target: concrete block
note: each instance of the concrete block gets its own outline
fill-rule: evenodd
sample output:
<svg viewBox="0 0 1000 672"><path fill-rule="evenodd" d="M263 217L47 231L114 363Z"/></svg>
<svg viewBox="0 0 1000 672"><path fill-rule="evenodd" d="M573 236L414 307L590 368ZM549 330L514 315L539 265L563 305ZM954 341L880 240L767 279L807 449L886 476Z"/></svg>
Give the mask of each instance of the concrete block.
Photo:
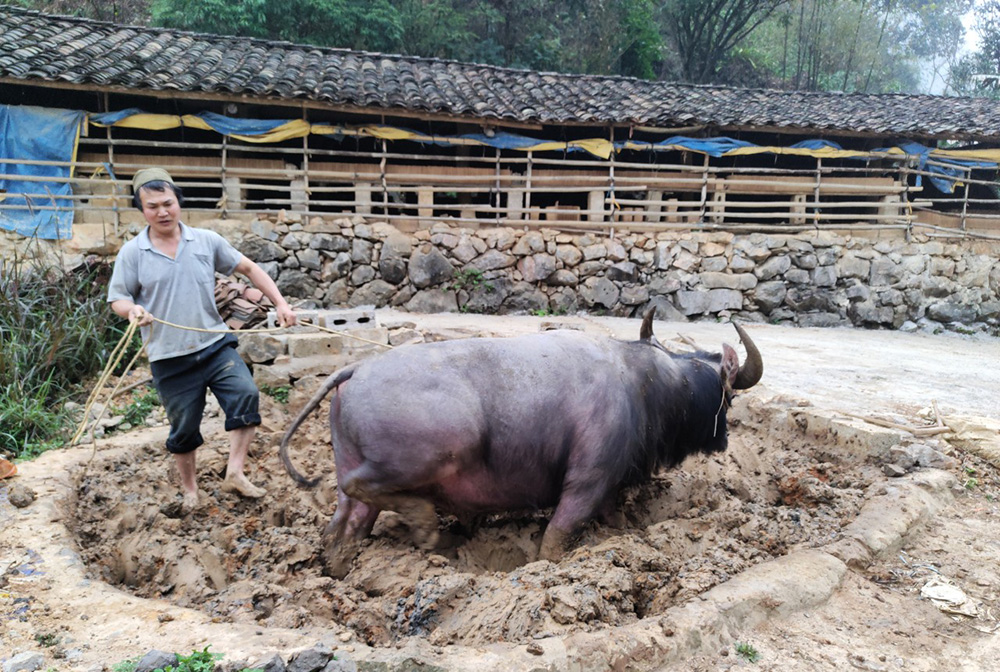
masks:
<svg viewBox="0 0 1000 672"><path fill-rule="evenodd" d="M287 353L293 359L297 359L307 357L336 355L343 352L344 340L342 336L322 332L306 334L292 334L287 337Z"/></svg>

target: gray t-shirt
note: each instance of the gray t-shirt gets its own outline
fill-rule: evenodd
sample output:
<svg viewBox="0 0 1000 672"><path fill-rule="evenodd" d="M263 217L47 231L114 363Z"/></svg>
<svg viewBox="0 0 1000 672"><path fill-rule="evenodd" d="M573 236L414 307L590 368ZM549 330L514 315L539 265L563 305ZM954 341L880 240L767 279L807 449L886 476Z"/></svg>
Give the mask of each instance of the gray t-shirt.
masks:
<svg viewBox="0 0 1000 672"><path fill-rule="evenodd" d="M214 297L215 271L230 275L242 258L242 254L218 234L209 230L189 227L181 223L181 238L174 260L151 245L147 226L136 238L125 243L117 255L109 287L108 302L127 299L142 306L157 318L183 326L214 330L228 330L217 309ZM152 327L142 327L142 335L147 344L147 354L150 362L197 352L222 338L226 333L210 333L175 328L154 322Z"/></svg>

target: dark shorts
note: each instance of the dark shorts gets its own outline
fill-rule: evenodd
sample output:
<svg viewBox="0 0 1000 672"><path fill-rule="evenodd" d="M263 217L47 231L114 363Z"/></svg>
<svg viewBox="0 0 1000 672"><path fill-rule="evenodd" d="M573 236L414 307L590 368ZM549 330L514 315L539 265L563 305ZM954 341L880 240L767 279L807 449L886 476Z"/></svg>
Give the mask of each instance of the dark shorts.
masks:
<svg viewBox="0 0 1000 672"><path fill-rule="evenodd" d="M228 334L219 341L196 353L152 362L151 367L154 383L170 423L170 431L166 444L170 453L186 453L194 450L204 443L200 430L206 399L206 390L211 389L226 416L225 427L226 431L260 424L259 405L259 393L247 366L236 352L237 340L234 335Z"/></svg>

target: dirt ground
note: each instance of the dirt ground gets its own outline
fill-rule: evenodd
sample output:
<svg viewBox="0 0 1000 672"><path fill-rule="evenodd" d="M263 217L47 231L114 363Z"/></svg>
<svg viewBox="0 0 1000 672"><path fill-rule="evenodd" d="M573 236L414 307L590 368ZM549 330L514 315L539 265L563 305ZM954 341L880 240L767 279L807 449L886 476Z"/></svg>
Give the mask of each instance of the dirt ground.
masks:
<svg viewBox="0 0 1000 672"><path fill-rule="evenodd" d="M240 661L322 642L362 662L385 659L384 652L429 652L443 669L476 669L476 656L502 658L518 646L530 654L585 635L615 640L644 622L661 621L745 572L801 550L830 545L889 481L874 453L895 430L876 428L867 445L806 426L805 415L852 422L853 415L906 426L934 423L934 404L946 421L956 415L1000 419L997 389L1000 341L983 337L749 326L766 364L762 384L739 398L730 414L730 449L720 456L694 458L623 495L624 529L590 524L559 564L536 560L545 513L492 516L473 530L443 518L443 543L433 551L416 550L400 517L385 512L350 573L341 581L321 575L319 533L335 507L335 483L323 412L311 418L295 437L292 454L303 473L328 474L317 490L296 489L280 465L274 448L301 396L285 406L264 397L264 420L251 460L249 477L269 490L263 501L244 501L219 489L227 447L217 418L208 418L198 462L204 505L190 517L180 516L176 475L162 447L163 427L134 431L101 440L91 462L91 447L56 451L24 465L14 482L35 489L39 500L22 510L11 507L0 485L0 524L17 534L0 535L0 660L16 652L41 651L52 669L95 670L155 648L185 652L207 645ZM680 660L633 659L587 669L729 670L1000 670L999 479L995 465L939 437L915 439L903 432L901 442L924 444L954 458L944 465L957 483L949 505L872 564L848 571L827 600L787 616L745 619L718 644L706 641ZM412 322L426 332L511 335L562 325L630 339L637 336L638 320L447 315L421 316L379 311L382 323ZM659 338L682 350L678 332L709 350L738 340L728 324L655 324ZM950 614L920 592L942 581L966 594L965 615ZM539 654L537 669L563 669L556 658ZM736 653L740 643L759 653L755 663Z"/></svg>

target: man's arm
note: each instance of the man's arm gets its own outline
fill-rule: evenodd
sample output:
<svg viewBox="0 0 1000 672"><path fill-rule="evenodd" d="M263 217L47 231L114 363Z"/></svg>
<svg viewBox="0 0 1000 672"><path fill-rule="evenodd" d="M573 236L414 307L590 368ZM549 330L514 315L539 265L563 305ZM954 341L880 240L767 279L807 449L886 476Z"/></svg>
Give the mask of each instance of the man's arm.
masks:
<svg viewBox="0 0 1000 672"><path fill-rule="evenodd" d="M241 259L234 270L248 278L254 286L262 291L274 304L280 326L292 326L297 324L297 317L269 275L258 265L244 255L241 255Z"/></svg>

